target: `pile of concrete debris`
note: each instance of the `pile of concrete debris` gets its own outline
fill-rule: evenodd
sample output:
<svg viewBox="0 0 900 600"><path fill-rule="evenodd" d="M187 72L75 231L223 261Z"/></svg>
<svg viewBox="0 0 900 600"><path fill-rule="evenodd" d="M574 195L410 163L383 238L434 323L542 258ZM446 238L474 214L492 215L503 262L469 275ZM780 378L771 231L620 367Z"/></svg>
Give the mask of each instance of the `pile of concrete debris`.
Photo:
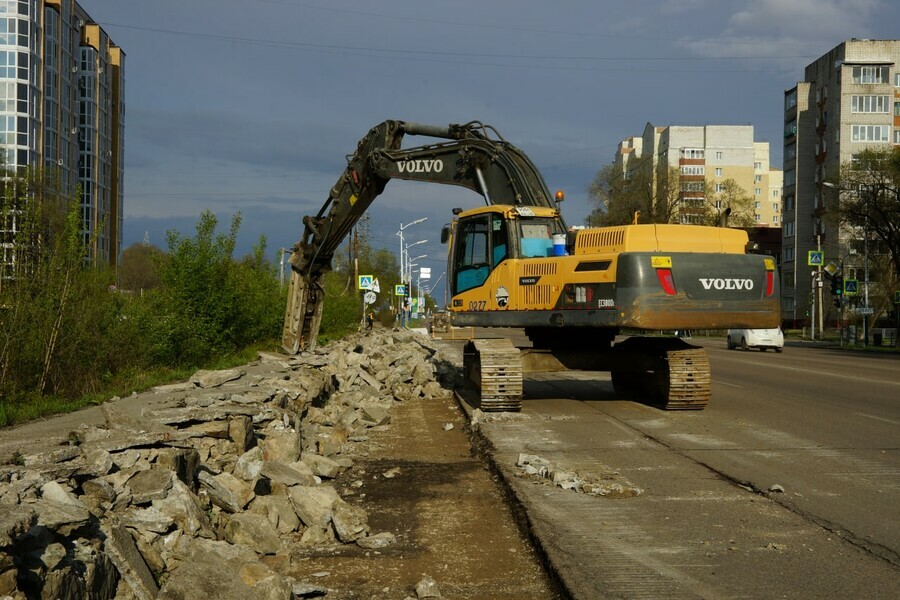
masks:
<svg viewBox="0 0 900 600"><path fill-rule="evenodd" d="M445 397L459 376L456 369L420 335L385 331L350 338L294 358L261 352L259 361L239 370L197 372L188 383L160 387L128 402L147 397L142 413L130 414L113 401L104 405L106 427L83 426L69 435L66 444L49 453L17 455L13 463L0 466L0 598L244 598L287 599L322 595L326 590L289 577L292 545L351 543L375 549L392 543L392 533L370 531L364 507L344 501L329 480L353 464L344 450L367 439L370 429L387 427L394 402Z"/></svg>

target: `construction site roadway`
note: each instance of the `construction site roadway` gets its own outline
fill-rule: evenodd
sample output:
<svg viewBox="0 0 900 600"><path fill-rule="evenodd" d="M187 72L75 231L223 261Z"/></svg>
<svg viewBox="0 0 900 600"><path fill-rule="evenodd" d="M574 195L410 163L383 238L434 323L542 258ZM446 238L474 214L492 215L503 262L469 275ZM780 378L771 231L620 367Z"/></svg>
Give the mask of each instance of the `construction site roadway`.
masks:
<svg viewBox="0 0 900 600"><path fill-rule="evenodd" d="M879 480L868 493L861 493L851 474L845 474L843 488L802 490L792 486L801 476L768 485L733 479L718 463L789 461L782 472L807 471L806 481L818 481L811 472L852 471L852 465L834 466L824 445L783 439L753 446L717 438L718 431L761 429L744 435L748 440L778 433L756 421L724 423L728 415L716 415L715 402L703 413L670 412L622 399L605 373L564 372L526 375L521 413L481 413L475 393L465 389L456 396L472 422L473 432L504 479L550 569L573 598L900 598L900 564L892 541L898 532L897 483L897 448L876 452ZM859 514L847 519L859 524L858 536L817 515L813 496L826 498L860 493ZM779 360L775 354L726 355L733 360ZM717 401L728 403L728 388L721 386ZM682 450L685 445L703 449L703 453ZM803 511L804 500L810 501L810 513Z"/></svg>

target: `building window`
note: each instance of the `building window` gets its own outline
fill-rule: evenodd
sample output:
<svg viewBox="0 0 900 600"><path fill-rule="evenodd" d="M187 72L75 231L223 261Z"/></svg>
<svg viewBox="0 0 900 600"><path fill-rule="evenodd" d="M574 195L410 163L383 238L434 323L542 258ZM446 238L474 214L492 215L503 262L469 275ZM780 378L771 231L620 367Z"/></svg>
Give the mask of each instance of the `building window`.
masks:
<svg viewBox="0 0 900 600"><path fill-rule="evenodd" d="M890 97L879 95L854 95L851 99L851 112L856 113L869 113L888 114L890 107Z"/></svg>
<svg viewBox="0 0 900 600"><path fill-rule="evenodd" d="M779 221L779 216L776 214L777 215L773 215L772 220L773 224L777 224Z"/></svg>
<svg viewBox="0 0 900 600"><path fill-rule="evenodd" d="M682 148L681 151L682 158L691 159L704 159L704 149L696 148Z"/></svg>
<svg viewBox="0 0 900 600"><path fill-rule="evenodd" d="M718 178L719 177L723 176L723 169L721 168L716 168L715 170L715 174Z"/></svg>
<svg viewBox="0 0 900 600"><path fill-rule="evenodd" d="M792 143L785 146L785 160L793 160L796 156L796 143Z"/></svg>
<svg viewBox="0 0 900 600"><path fill-rule="evenodd" d="M895 129L893 133L893 143L896 144L900 144L900 129Z"/></svg>
<svg viewBox="0 0 900 600"><path fill-rule="evenodd" d="M797 128L796 119L792 119L792 120L786 123L784 131L784 137L787 138L792 136L796 134Z"/></svg>
<svg viewBox="0 0 900 600"><path fill-rule="evenodd" d="M894 116L900 116L900 102L895 102L894 105Z"/></svg>
<svg viewBox="0 0 900 600"><path fill-rule="evenodd" d="M888 67L884 66L854 66L852 69L852 81L856 84L863 84L888 83Z"/></svg>
<svg viewBox="0 0 900 600"><path fill-rule="evenodd" d="M773 211L778 212L779 210L779 205L776 201L776 203L772 203L772 207Z"/></svg>
<svg viewBox="0 0 900 600"><path fill-rule="evenodd" d="M772 197L775 198L776 198L780 196L780 190L776 189L773 189L772 192Z"/></svg>
<svg viewBox="0 0 900 600"><path fill-rule="evenodd" d="M755 183L760 183L762 180L762 175L755 175L754 180Z"/></svg>
<svg viewBox="0 0 900 600"><path fill-rule="evenodd" d="M717 151L716 154L716 159L719 160L723 159L723 152L721 151Z"/></svg>
<svg viewBox="0 0 900 600"><path fill-rule="evenodd" d="M702 165L682 165L681 168L681 175L705 175L705 167Z"/></svg>
<svg viewBox="0 0 900 600"><path fill-rule="evenodd" d="M716 193L720 193L725 191L725 185L721 183L716 183L715 186L715 191Z"/></svg>
<svg viewBox="0 0 900 600"><path fill-rule="evenodd" d="M762 170L762 163L758 161L757 161L755 162L754 163L754 169L757 170Z"/></svg>
<svg viewBox="0 0 900 600"><path fill-rule="evenodd" d="M785 222L783 230L785 238L794 237L794 221L789 222Z"/></svg>
<svg viewBox="0 0 900 600"><path fill-rule="evenodd" d="M797 102L797 89L795 88L785 94L785 110L788 110L796 106Z"/></svg>
<svg viewBox="0 0 900 600"><path fill-rule="evenodd" d="M754 217L755 222L760 222L761 220L761 215L757 214L755 214Z"/></svg>
<svg viewBox="0 0 900 600"><path fill-rule="evenodd" d="M851 130L851 140L855 142L887 142L889 138L889 133L890 127L886 125L852 125Z"/></svg>
<svg viewBox="0 0 900 600"><path fill-rule="evenodd" d="M761 188L754 188L754 195L758 196L761 195Z"/></svg>
<svg viewBox="0 0 900 600"><path fill-rule="evenodd" d="M894 76L894 87L900 87L900 72L896 72Z"/></svg>
<svg viewBox="0 0 900 600"><path fill-rule="evenodd" d="M784 179L783 184L786 186L795 185L795 180L796 174L794 169L784 171Z"/></svg>
<svg viewBox="0 0 900 600"><path fill-rule="evenodd" d="M715 208L717 209L721 209L722 207L723 202L720 200L716 200L714 203Z"/></svg>

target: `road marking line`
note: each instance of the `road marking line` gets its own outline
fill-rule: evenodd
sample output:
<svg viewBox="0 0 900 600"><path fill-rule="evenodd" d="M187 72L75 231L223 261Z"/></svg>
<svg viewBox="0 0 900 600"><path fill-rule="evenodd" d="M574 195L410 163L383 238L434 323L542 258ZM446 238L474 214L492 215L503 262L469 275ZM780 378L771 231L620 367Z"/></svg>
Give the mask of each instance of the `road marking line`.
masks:
<svg viewBox="0 0 900 600"><path fill-rule="evenodd" d="M722 381L715 381L714 383L728 386L738 388L743 388L744 386L742 385L730 383Z"/></svg>
<svg viewBox="0 0 900 600"><path fill-rule="evenodd" d="M896 425L900 425L900 421L892 419L874 416L875 415L870 415L863 413L855 413L858 415L867 418Z"/></svg>
<svg viewBox="0 0 900 600"><path fill-rule="evenodd" d="M862 381L868 383L873 383L897 386L900 386L900 381L882 380L874 380L870 377L862 377L826 371L815 371L808 368L800 368L787 366L774 363L763 363L755 361L739 360L744 364L749 364L771 368L775 368L792 371L801 372L807 374L813 373L821 375L827 375L840 378Z"/></svg>

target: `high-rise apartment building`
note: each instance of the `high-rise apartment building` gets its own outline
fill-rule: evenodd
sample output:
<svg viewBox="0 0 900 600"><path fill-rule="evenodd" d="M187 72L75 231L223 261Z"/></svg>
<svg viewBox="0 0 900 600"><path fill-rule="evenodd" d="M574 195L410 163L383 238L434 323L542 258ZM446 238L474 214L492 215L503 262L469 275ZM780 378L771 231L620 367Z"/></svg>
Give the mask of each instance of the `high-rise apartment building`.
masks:
<svg viewBox="0 0 900 600"><path fill-rule="evenodd" d="M124 53L74 0L0 0L0 137L6 168L20 170L28 167L41 170L48 185L57 186L63 197L74 197L77 188L81 190L80 207L84 239L90 262L117 267L121 252L123 215ZM17 212L13 209L0 222L0 267L9 267L14 259L12 245L18 227Z"/></svg>
<svg viewBox="0 0 900 600"><path fill-rule="evenodd" d="M840 167L866 148L889 148L900 143L900 41L851 40L842 43L806 67L804 80L784 93L784 162L782 288L783 319L799 324L810 323L812 315L813 266L808 265L808 253L821 247L827 262L844 260L845 273L863 272L863 259L856 240L851 240L826 218L827 208L839 200L835 190L823 184L839 172ZM837 318L837 311L826 298L824 316L825 323Z"/></svg>
<svg viewBox="0 0 900 600"><path fill-rule="evenodd" d="M658 188L673 169L680 170L680 204L678 220L684 223L695 222L697 215L692 206L706 201L706 183L713 194L723 192L726 180L733 180L753 201L755 222L758 226L781 227L781 172L770 167L768 142L755 142L753 126L655 126L648 122L641 137L630 137L620 142L615 159L615 170L627 178L634 168L646 168L648 157L653 171L653 182Z"/></svg>

